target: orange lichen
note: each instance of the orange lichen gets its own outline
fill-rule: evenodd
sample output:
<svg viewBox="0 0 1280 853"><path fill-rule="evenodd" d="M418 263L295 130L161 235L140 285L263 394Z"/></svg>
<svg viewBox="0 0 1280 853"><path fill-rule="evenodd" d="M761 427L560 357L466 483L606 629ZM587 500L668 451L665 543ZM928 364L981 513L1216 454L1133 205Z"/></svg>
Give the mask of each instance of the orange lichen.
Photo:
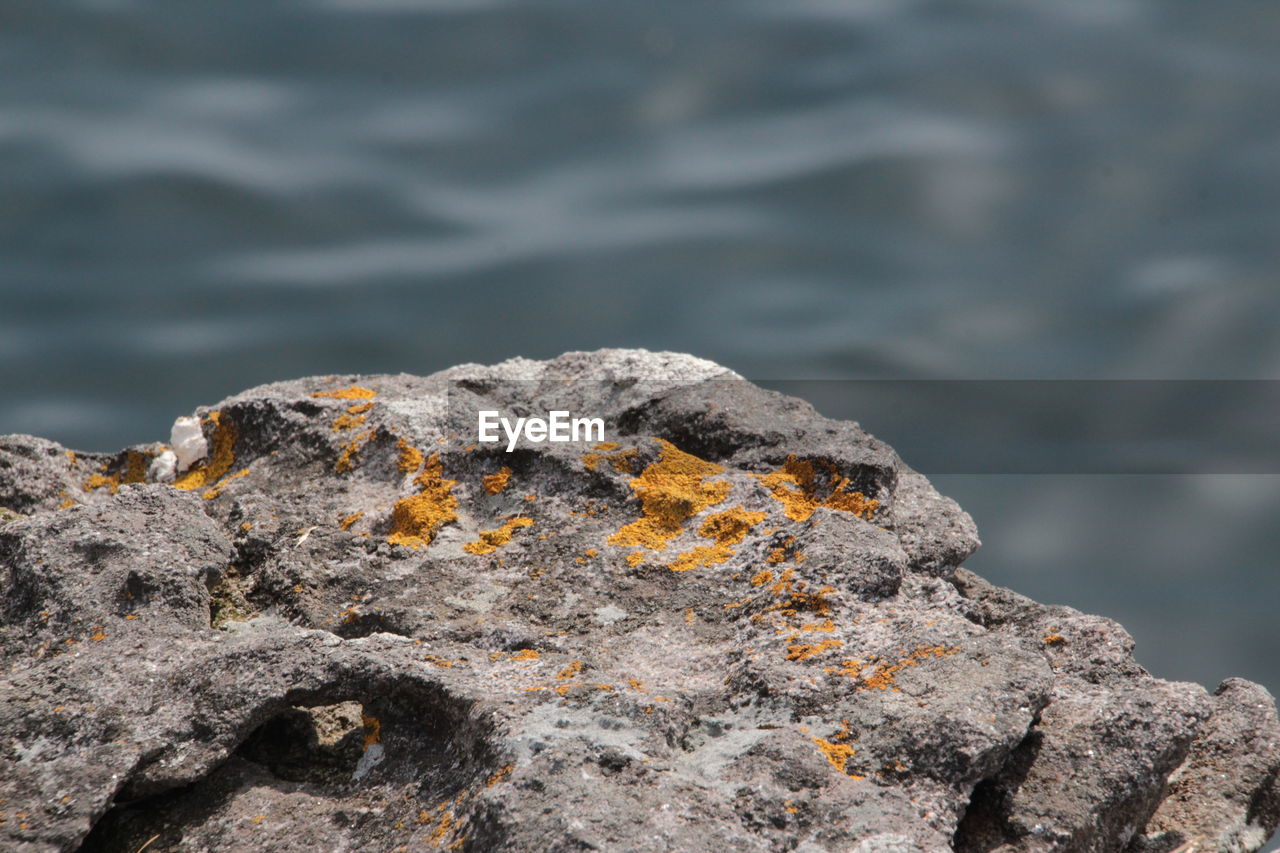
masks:
<svg viewBox="0 0 1280 853"><path fill-rule="evenodd" d="M77 453L73 450L66 450L65 453L70 465L75 465L77 458Z"/></svg>
<svg viewBox="0 0 1280 853"><path fill-rule="evenodd" d="M463 546L464 551L477 555L482 555L491 553L501 546L510 542L516 529L530 526L534 523L532 519L525 517L517 517L507 521L498 529L480 531L478 540Z"/></svg>
<svg viewBox="0 0 1280 853"><path fill-rule="evenodd" d="M380 742L381 732L381 724L378 718L362 713L362 723L365 729L364 744L365 749Z"/></svg>
<svg viewBox="0 0 1280 853"><path fill-rule="evenodd" d="M780 469L766 475L756 475L774 498L782 504L787 517L794 521L802 522L807 521L818 507L848 512L868 520L872 518L880 502L866 497L859 491L853 491L848 477L835 475L835 465L829 462L822 463L832 477L831 491L823 500L818 497L819 484L813 461L799 460L791 454Z"/></svg>
<svg viewBox="0 0 1280 853"><path fill-rule="evenodd" d="M1054 645L1062 643L1066 640L1061 634L1056 633L1052 633L1047 635L1043 638L1043 642L1048 645Z"/></svg>
<svg viewBox="0 0 1280 853"><path fill-rule="evenodd" d="M419 470L425 461L423 454L401 437L396 445L400 455L397 462L398 470L404 473L410 473Z"/></svg>
<svg viewBox="0 0 1280 853"><path fill-rule="evenodd" d="M729 510L709 516L699 529L699 535L713 539L716 544L709 546L699 546L678 555L668 568L674 571L681 572L727 562L733 555L732 546L741 542L752 528L767 516L761 512L748 512L740 505Z"/></svg>
<svg viewBox="0 0 1280 853"><path fill-rule="evenodd" d="M444 479L438 451L432 455L414 481L421 491L417 494L400 500L393 506L392 525L387 540L390 544L418 548L429 545L440 527L456 519L457 500L451 491L458 481Z"/></svg>
<svg viewBox="0 0 1280 853"><path fill-rule="evenodd" d="M327 391L318 391L311 394L312 398L328 398L349 400L356 399L370 399L376 396L376 392L370 389L354 385L345 388Z"/></svg>
<svg viewBox="0 0 1280 853"><path fill-rule="evenodd" d="M102 626L93 626L94 633L90 637L90 639L96 642L100 642L106 638L106 635L101 627Z"/></svg>
<svg viewBox="0 0 1280 853"><path fill-rule="evenodd" d="M618 545L635 545L654 550L662 550L670 540L680 533L685 520L711 506L721 503L728 495L731 486L726 482L708 482L708 478L724 471L723 467L683 452L664 439L657 439L662 448L659 460L647 466L641 475L631 480L629 485L641 500L642 517L626 525L609 537L608 543Z"/></svg>
<svg viewBox="0 0 1280 853"><path fill-rule="evenodd" d="M768 589L778 600L767 608L765 612L776 612L783 616L793 616L802 611L809 611L821 616L828 616L831 608L826 596L837 591L834 587L825 586L814 592L808 592L806 581L794 581L794 569L788 567Z"/></svg>
<svg viewBox="0 0 1280 853"><path fill-rule="evenodd" d="M108 486L113 494L118 490L119 484L119 477L110 477L100 474L94 474L86 478L82 485L82 489L86 492L91 492Z"/></svg>
<svg viewBox="0 0 1280 853"><path fill-rule="evenodd" d="M485 781L485 787L492 787L499 783L513 772L515 765L509 764L496 772Z"/></svg>
<svg viewBox="0 0 1280 853"><path fill-rule="evenodd" d="M840 641L832 639L816 643L794 643L788 646L787 660L800 661L819 655L831 649L838 648L844 644Z"/></svg>
<svg viewBox="0 0 1280 853"><path fill-rule="evenodd" d="M871 675L863 676L859 673L853 677L860 679L857 690L901 690L895 684L896 677L905 668L918 666L919 662L931 658L947 657L958 652L959 647L929 646L921 645L899 660L893 663L883 662L878 663ZM856 661L846 661L845 675L849 673Z"/></svg>
<svg viewBox="0 0 1280 853"><path fill-rule="evenodd" d="M210 452L205 463L192 469L173 483L174 488L189 490L207 487L215 483L230 470L235 461L233 449L237 436L234 426L217 411L208 414L205 422L213 425Z"/></svg>
<svg viewBox="0 0 1280 853"><path fill-rule="evenodd" d="M335 466L335 473L344 473L353 470L355 457L362 448L374 435L374 430L369 430L355 437L344 444Z"/></svg>
<svg viewBox="0 0 1280 853"><path fill-rule="evenodd" d="M626 565L633 567L639 565L644 560L643 552L637 551L630 554L626 557Z"/></svg>
<svg viewBox="0 0 1280 853"><path fill-rule="evenodd" d="M348 530L364 515L364 511L359 511L340 520L339 527L342 530Z"/></svg>
<svg viewBox="0 0 1280 853"><path fill-rule="evenodd" d="M758 572L752 577L751 582L752 586L759 587L770 583L774 580L774 575L772 571L765 569Z"/></svg>
<svg viewBox="0 0 1280 853"><path fill-rule="evenodd" d="M579 660L575 660L565 667L556 677L558 679L566 679L573 678L581 672L583 665L583 661Z"/></svg>
<svg viewBox="0 0 1280 853"><path fill-rule="evenodd" d="M77 502L72 499L67 498L59 505L58 509L60 510L69 508L76 505Z"/></svg>
<svg viewBox="0 0 1280 853"><path fill-rule="evenodd" d="M502 466L498 472L482 477L482 481L485 491L490 495L497 495L506 487L512 473L511 469L506 466Z"/></svg>
<svg viewBox="0 0 1280 853"><path fill-rule="evenodd" d="M348 414L357 415L365 413L369 411L373 408L374 404L373 402L364 402L366 403L357 404L350 406L346 410Z"/></svg>
<svg viewBox="0 0 1280 853"><path fill-rule="evenodd" d="M540 653L533 649L521 649L511 654L509 659L516 661L531 661L539 659Z"/></svg>
<svg viewBox="0 0 1280 853"><path fill-rule="evenodd" d="M110 475L104 474L95 474L90 476L83 482L82 487L85 492L91 492L101 488L109 488L111 494L115 494L121 484L133 484L146 482L148 456L138 451L128 451L126 455L125 469Z"/></svg>
<svg viewBox="0 0 1280 853"><path fill-rule="evenodd" d="M621 449L618 444L611 442L600 442L593 447L593 451L582 455L581 459L588 470L595 471L601 462L608 462L615 471L622 474L633 474L633 461L638 452L636 448Z"/></svg>
<svg viewBox="0 0 1280 853"><path fill-rule="evenodd" d="M334 432L348 431L364 423L367 419L366 415L361 414L357 415L349 414L343 414L334 421L332 428Z"/></svg>
<svg viewBox="0 0 1280 853"><path fill-rule="evenodd" d="M748 512L740 505L729 510L708 516L698 531L701 536L714 539L717 544L728 545L740 543L755 525L765 518L766 514L762 512Z"/></svg>
<svg viewBox="0 0 1280 853"><path fill-rule="evenodd" d="M850 745L841 743L835 743L819 737L813 737L812 740L834 768L841 773L846 773L846 766L855 751Z"/></svg>
<svg viewBox="0 0 1280 853"><path fill-rule="evenodd" d="M204 500L211 500L217 498L226 487L232 480L244 477L250 473L250 469L246 468L227 476L218 482L211 488L205 491L202 496Z"/></svg>

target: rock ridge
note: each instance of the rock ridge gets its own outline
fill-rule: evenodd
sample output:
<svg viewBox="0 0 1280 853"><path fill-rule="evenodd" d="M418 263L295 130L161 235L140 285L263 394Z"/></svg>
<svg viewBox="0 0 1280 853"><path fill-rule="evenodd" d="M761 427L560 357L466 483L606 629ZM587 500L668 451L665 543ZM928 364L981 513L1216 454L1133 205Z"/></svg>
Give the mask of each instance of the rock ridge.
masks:
<svg viewBox="0 0 1280 853"><path fill-rule="evenodd" d="M1273 699L1261 686L1230 678L1215 690L1153 678L1132 659L1133 639L1114 621L1032 601L962 568L980 543L972 520L880 440L701 358L640 350L603 350L416 375L328 375L259 386L197 411L205 455L183 471L159 441L110 454L80 453L35 436L0 437L0 845L14 851L394 850L927 852L1120 851L1256 851L1280 822L1280 728ZM491 444L476 441L477 409L527 415L560 409L605 420L604 442Z"/></svg>

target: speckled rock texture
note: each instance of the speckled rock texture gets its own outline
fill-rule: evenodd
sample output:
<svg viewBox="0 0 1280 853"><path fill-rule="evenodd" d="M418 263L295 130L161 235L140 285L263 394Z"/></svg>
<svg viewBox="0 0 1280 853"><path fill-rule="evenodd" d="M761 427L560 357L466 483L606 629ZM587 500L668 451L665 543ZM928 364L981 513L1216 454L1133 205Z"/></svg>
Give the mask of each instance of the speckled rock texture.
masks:
<svg viewBox="0 0 1280 853"><path fill-rule="evenodd" d="M857 424L825 419L804 402L759 389L718 365L680 354L610 350L413 376L325 376L261 386L199 411L210 455L171 483L147 482L161 443L86 455L25 435L0 440L0 849L8 851L758 851L1255 851L1280 818L1280 731L1273 700L1261 687L1231 678L1212 696L1197 685L1155 680L1132 660L1132 639L1113 621L1031 601L959 568L979 544L971 519ZM477 409L524 416L558 410L605 419L605 441L477 444Z"/></svg>

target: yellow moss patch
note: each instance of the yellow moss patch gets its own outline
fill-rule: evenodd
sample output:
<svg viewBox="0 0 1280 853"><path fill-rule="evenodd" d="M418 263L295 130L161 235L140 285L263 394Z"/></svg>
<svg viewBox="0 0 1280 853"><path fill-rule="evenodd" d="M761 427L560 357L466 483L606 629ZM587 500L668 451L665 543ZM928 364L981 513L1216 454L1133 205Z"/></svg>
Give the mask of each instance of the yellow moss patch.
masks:
<svg viewBox="0 0 1280 853"><path fill-rule="evenodd" d="M723 467L683 452L664 439L657 439L662 447L660 459L646 467L641 475L631 480L629 485L641 500L643 516L621 528L608 539L610 545L634 545L661 551L670 540L680 533L685 520L711 506L721 503L728 495L731 486L726 482L708 482L708 478L723 472Z"/></svg>
<svg viewBox="0 0 1280 853"><path fill-rule="evenodd" d="M463 546L464 551L477 555L482 555L491 553L501 546L510 542L516 529L530 526L534 523L532 519L525 517L519 517L508 520L498 529L480 531L479 540Z"/></svg>
<svg viewBox="0 0 1280 853"><path fill-rule="evenodd" d="M341 519L339 525L340 529L345 531L350 529L364 514L364 512L360 511Z"/></svg>
<svg viewBox="0 0 1280 853"><path fill-rule="evenodd" d="M486 492L490 495L497 495L506 487L510 478L512 472L509 467L503 466L495 473L482 477L482 483Z"/></svg>
<svg viewBox="0 0 1280 853"><path fill-rule="evenodd" d="M213 425L211 440L211 450L205 463L192 469L173 483L174 488L189 490L207 487L215 483L230 470L235 461L233 450L237 435L231 423L224 419L221 412L211 412L205 421Z"/></svg>
<svg viewBox="0 0 1280 853"><path fill-rule="evenodd" d="M784 512L791 520L801 522L807 521L818 507L848 512L869 520L879 506L879 501L867 498L860 492L851 490L849 478L835 475L831 493L823 500L817 496L818 485L814 462L807 460L798 460L794 455L790 455L780 469L766 475L757 475L773 497L783 505ZM824 463L829 472L834 476L836 471L831 463Z"/></svg>
<svg viewBox="0 0 1280 853"><path fill-rule="evenodd" d="M753 526L763 521L767 514L760 512L748 512L740 505L729 510L708 516L699 530L699 535L715 540L712 546L698 546L691 550L680 554L667 568L680 572L727 562L733 555L732 546L741 543Z"/></svg>
<svg viewBox="0 0 1280 853"><path fill-rule="evenodd" d="M327 391L318 391L311 394L312 398L327 398L353 400L354 399L370 399L376 396L376 392L370 389L354 385L345 388Z"/></svg>
<svg viewBox="0 0 1280 853"><path fill-rule="evenodd" d="M451 491L458 481L443 479L441 462L438 451L432 455L414 481L420 489L419 494L399 500L393 507L392 525L387 541L391 544L417 548L428 546L441 526L456 519L457 500Z"/></svg>

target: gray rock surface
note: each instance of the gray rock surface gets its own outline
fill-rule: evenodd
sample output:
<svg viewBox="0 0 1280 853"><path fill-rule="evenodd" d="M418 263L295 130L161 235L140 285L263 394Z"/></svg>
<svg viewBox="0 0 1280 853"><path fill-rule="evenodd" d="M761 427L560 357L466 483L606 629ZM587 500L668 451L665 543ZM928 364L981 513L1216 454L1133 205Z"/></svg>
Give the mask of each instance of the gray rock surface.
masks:
<svg viewBox="0 0 1280 853"><path fill-rule="evenodd" d="M1026 599L959 568L979 544L971 519L856 424L826 420L805 403L756 388L722 367L685 355L611 350L414 376L326 376L261 386L200 411L211 454L171 485L145 482L160 443L111 454L77 454L27 435L0 438L0 849L18 851L434 850L803 851L1254 851L1280 819L1280 731L1272 698L1259 686L1228 679L1213 696L1196 685L1155 680L1132 660L1132 639L1114 622ZM519 416L559 409L606 420L606 443L477 444L475 412L484 407Z"/></svg>

